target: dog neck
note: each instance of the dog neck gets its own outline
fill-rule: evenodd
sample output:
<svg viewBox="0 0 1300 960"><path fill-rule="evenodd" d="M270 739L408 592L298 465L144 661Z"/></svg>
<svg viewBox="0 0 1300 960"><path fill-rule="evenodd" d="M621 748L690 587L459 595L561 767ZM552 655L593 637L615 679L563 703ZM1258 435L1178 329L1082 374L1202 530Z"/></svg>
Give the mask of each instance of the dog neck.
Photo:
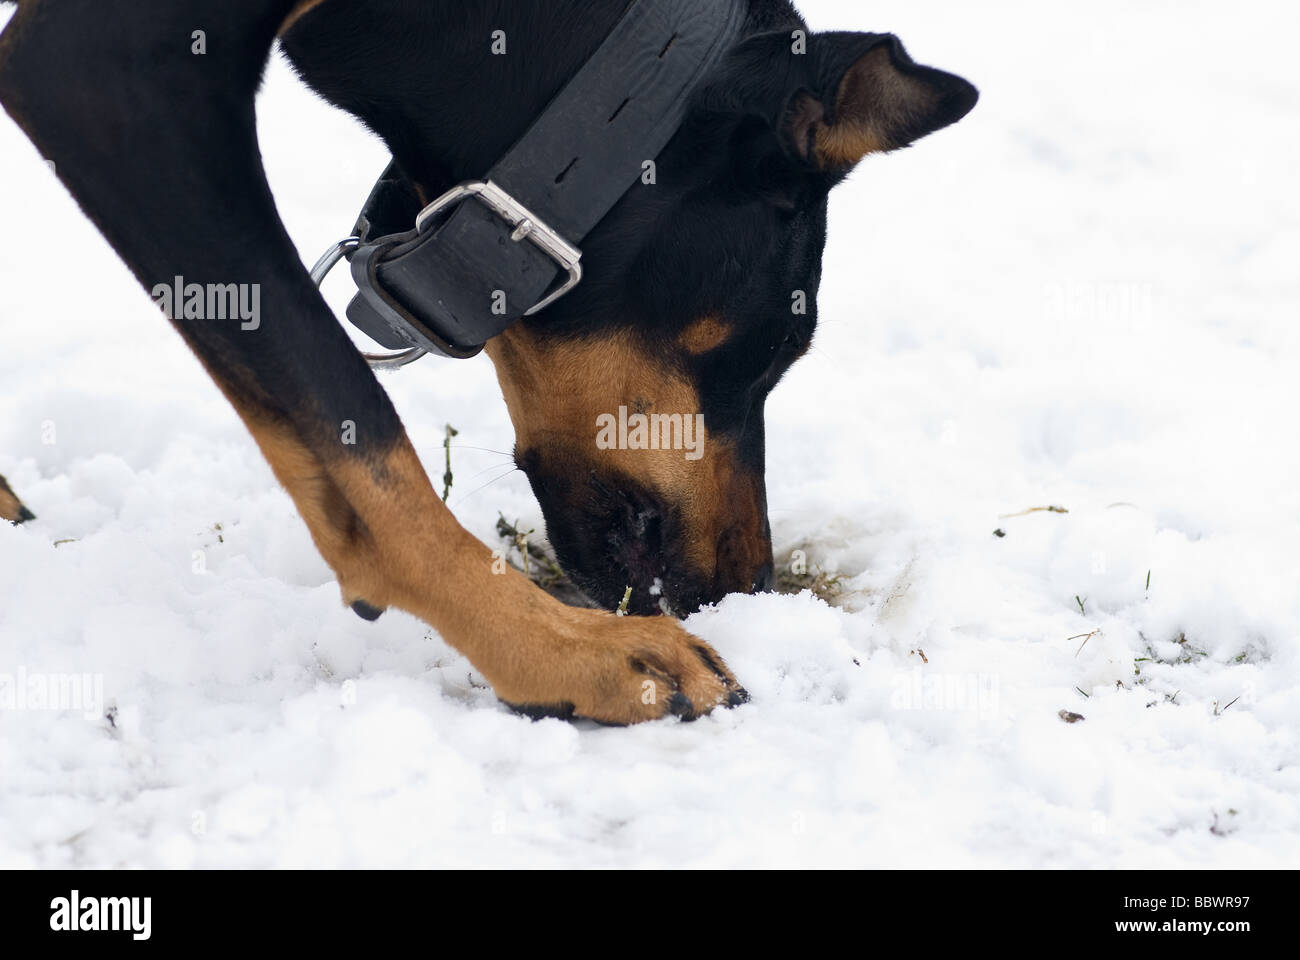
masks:
<svg viewBox="0 0 1300 960"><path fill-rule="evenodd" d="M523 133L567 81L595 51L622 14L626 4L583 0L552 0L546 3L429 3L422 0L325 0L304 10L282 37L282 47L303 80L328 101L356 116L385 141L403 171L428 198L455 182L480 177Z"/></svg>

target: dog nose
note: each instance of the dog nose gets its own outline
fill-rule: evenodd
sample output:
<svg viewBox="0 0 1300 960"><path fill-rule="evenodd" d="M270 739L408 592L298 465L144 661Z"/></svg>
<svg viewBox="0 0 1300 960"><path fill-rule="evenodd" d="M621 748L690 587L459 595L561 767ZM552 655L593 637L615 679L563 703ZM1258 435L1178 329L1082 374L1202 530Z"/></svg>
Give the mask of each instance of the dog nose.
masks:
<svg viewBox="0 0 1300 960"><path fill-rule="evenodd" d="M636 587L648 587L662 572L663 553L662 522L660 511L653 504L628 497L625 501L621 520L610 533L609 541L615 559L624 569L630 581L629 585Z"/></svg>
<svg viewBox="0 0 1300 960"><path fill-rule="evenodd" d="M756 572L752 588L752 592L758 593L771 592L775 582L774 564L770 561Z"/></svg>

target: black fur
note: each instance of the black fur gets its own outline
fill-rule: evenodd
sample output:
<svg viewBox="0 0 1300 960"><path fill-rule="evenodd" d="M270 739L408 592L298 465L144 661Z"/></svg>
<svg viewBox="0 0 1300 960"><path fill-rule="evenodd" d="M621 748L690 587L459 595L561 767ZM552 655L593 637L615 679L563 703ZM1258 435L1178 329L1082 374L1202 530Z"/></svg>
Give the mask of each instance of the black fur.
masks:
<svg viewBox="0 0 1300 960"><path fill-rule="evenodd" d="M356 443L342 452L375 463L403 431L391 403L309 281L276 213L257 153L253 100L273 38L294 0L44 0L23 5L0 40L0 100L35 142L146 289L180 274L188 281L261 284L261 329L179 320L177 327L229 395L252 403L315 447L338 456L337 429L345 419L356 424ZM586 337L620 326L633 330L647 353L679 364L697 387L710 435L733 440L744 468L761 478L764 467L763 407L767 395L814 336L828 194L847 170L819 168L790 127L791 104L804 93L833 108L841 80L861 52L887 41L901 70L920 72L893 39L870 34L811 35L807 55L791 56L791 31L807 27L787 0L752 0L743 37L700 90L685 125L657 160L658 185L632 189L584 243L586 280L575 292L527 323L549 337ZM357 116L385 140L406 175L432 197L453 183L483 176L602 40L625 7L625 0L329 0L305 14L282 44L302 78L325 98ZM635 572L615 561L619 536L642 536L675 607L684 611L735 588L763 587L771 566L737 582L698 579L679 562L683 532L676 511L633 483L605 490L574 465L519 451L562 561L599 602L613 607ZM898 132L903 143L953 122L974 106L975 88L951 75L929 70L925 77L944 92L939 105ZM687 356L671 346L684 326L710 313L723 318L735 331L723 346L699 356ZM515 55L491 57L487 37L504 29ZM189 38L194 29L206 30L208 54L191 56ZM795 290L806 292L807 313L790 310Z"/></svg>

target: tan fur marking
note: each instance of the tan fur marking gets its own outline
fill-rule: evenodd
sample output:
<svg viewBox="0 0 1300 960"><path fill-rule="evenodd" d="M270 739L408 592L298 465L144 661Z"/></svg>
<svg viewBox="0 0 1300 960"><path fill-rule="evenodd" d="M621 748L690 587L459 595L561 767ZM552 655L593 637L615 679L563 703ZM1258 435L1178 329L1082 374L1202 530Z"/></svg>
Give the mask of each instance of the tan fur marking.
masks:
<svg viewBox="0 0 1300 960"><path fill-rule="evenodd" d="M828 127L820 127L816 133L816 150L819 166L824 169L853 166L869 154L888 150L889 146L877 133L865 125L852 123L841 123Z"/></svg>
<svg viewBox="0 0 1300 960"><path fill-rule="evenodd" d="M493 554L459 524L435 491L405 433L388 452L366 462L339 447L338 452L309 447L289 425L267 416L255 398L233 385L229 372L215 368L199 358L245 422L272 469L294 501L324 559L336 573L345 604L361 600L376 608L397 607L425 620L483 674L503 701L522 706L572 705L575 714L609 723L635 723L667 715L674 692L685 694L699 715L726 701L739 687L718 654L670 618L617 617L609 613L564 606L511 568L497 563ZM720 666L721 676L708 666L706 658Z"/></svg>
<svg viewBox="0 0 1300 960"><path fill-rule="evenodd" d="M4 477L0 475L0 520L16 523L20 521L23 509L23 505L19 499L13 492Z"/></svg>
<svg viewBox="0 0 1300 960"><path fill-rule="evenodd" d="M326 0L299 0L280 27L277 33L277 37L284 37L302 17Z"/></svg>
<svg viewBox="0 0 1300 960"><path fill-rule="evenodd" d="M690 354L697 355L713 350L726 340L731 330L717 316L707 315L695 321L682 331L678 338L678 344Z"/></svg>
<svg viewBox="0 0 1300 960"><path fill-rule="evenodd" d="M588 341L557 341L538 337L519 325L489 342L486 350L494 362L521 450L534 449L553 455L561 452L652 487L665 501L681 508L687 529L685 553L697 574L709 578L718 571L720 545L727 541L726 555L755 559L754 568L764 563L769 547L759 536L765 512L761 497L761 479L739 468L731 445L702 433L702 458L689 461L681 450L601 450L596 446L597 416L616 413L622 404L632 412L693 415L701 410L695 388L678 373L655 363L628 333ZM733 589L749 589L747 582Z"/></svg>
<svg viewBox="0 0 1300 960"><path fill-rule="evenodd" d="M893 65L888 48L882 45L863 55L845 74L837 94L836 123L832 125L817 124L815 136L815 151L821 168L840 168L853 166L870 153L889 151L902 145L893 138L893 132L906 128L909 117L930 107L934 95L923 85L912 81Z"/></svg>
<svg viewBox="0 0 1300 960"><path fill-rule="evenodd" d="M431 624L485 676L501 700L521 706L572 704L575 714L609 723L634 723L665 716L675 692L683 693L701 715L740 688L718 654L669 617L617 617L607 612L567 607L509 567L498 564L493 554L459 524L435 491L406 434L386 453L366 462L344 450L311 449L290 426L268 416L257 399L235 385L231 373L212 366L200 355L200 360L246 424L274 472L295 503L324 559L336 573L345 604L361 600L376 608L399 607ZM701 649L723 670L721 677L706 664Z"/></svg>
<svg viewBox="0 0 1300 960"><path fill-rule="evenodd" d="M326 465L283 427L253 418L248 424L276 475L294 499L319 549L338 575L346 602L361 598L376 607L396 606L429 622L479 669L504 701L522 705L574 704L577 714L615 723L631 723L664 715L671 693L681 690L702 713L726 698L735 678L715 676L695 650L705 646L668 618L615 617L606 613L563 606L512 569L498 566L489 550L461 528L433 490L416 455L405 438L377 464L368 466L346 456ZM647 696L646 679L657 684Z"/></svg>

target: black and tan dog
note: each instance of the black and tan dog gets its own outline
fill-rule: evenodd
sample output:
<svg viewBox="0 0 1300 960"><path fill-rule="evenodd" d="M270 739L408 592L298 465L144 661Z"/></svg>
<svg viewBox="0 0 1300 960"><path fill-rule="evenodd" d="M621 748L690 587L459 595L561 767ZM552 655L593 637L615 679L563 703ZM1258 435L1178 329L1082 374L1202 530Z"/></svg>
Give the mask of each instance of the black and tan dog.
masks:
<svg viewBox="0 0 1300 960"><path fill-rule="evenodd" d="M243 419L338 577L344 600L366 616L393 605L424 618L480 670L503 700L527 710L627 724L672 713L690 717L746 697L718 655L669 617L626 616L563 606L514 572L496 573L488 549L463 530L436 494L386 394L316 290L281 223L259 159L253 100L275 39L309 86L374 129L425 199L488 170L594 51L627 7L627 0L23 0L0 40L0 100L147 290L173 277L260 285L260 325L172 320ZM829 192L865 154L898 148L963 117L977 101L975 88L958 77L915 64L889 34L812 34L796 56L791 38L807 27L787 0L751 0L742 35L697 91L686 120L658 159L658 185L630 191L585 242L587 278L572 294L487 344L517 433L516 458L540 500L551 541L568 573L601 605L612 609L631 585L634 614L654 613L657 593L676 611L771 585L772 557L764 481L764 401L813 336ZM600 449L595 440L597 417L620 409L702 414L706 441L697 460L675 451ZM498 29L513 39L516 55L492 56L488 40ZM12 520L30 516L1 484L0 509ZM195 57L190 40L197 28L206 36L206 55ZM356 424L355 443L339 442L344 421ZM796 290L808 298L805 312L790 309Z"/></svg>

